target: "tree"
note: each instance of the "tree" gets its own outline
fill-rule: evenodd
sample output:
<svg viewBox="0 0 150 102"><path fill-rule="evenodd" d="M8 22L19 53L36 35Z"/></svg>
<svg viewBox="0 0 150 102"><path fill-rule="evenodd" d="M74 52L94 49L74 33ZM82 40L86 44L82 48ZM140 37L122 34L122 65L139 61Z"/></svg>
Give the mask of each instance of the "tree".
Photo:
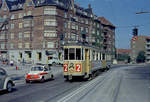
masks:
<svg viewBox="0 0 150 102"><path fill-rule="evenodd" d="M136 62L139 63L144 63L146 58L145 53L144 51L140 51L136 59Z"/></svg>

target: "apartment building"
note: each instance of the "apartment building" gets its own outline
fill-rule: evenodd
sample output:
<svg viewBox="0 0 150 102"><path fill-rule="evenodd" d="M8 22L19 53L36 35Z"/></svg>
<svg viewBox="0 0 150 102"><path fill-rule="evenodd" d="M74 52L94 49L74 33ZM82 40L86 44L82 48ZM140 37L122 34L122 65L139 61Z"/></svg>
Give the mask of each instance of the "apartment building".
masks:
<svg viewBox="0 0 150 102"><path fill-rule="evenodd" d="M136 63L136 59L139 53L139 52L144 51L145 52L146 60L147 63L150 63L150 37L148 36L133 36L133 38L131 40L131 51L132 49L131 54L131 58L134 63Z"/></svg>
<svg viewBox="0 0 150 102"><path fill-rule="evenodd" d="M109 60L114 59L115 59L115 54L116 50L115 45L115 27L110 21L109 22L106 18L102 17L97 18L101 21L102 29L103 41L103 45L102 43L103 47L103 49L106 53L107 51L108 57L107 55L107 59L111 59Z"/></svg>
<svg viewBox="0 0 150 102"><path fill-rule="evenodd" d="M1 6L0 13L0 17L4 19L4 18L8 21L7 42L6 47L8 52L8 56L9 60L13 60L17 62L19 62L23 60L27 62L38 63L48 63L50 56L58 57L59 59L63 59L63 45L66 43L78 42L80 43L85 42L90 45L95 45L98 47L102 47L103 38L102 35L102 28L101 21L94 15L90 4L88 8L84 8L74 3L74 0L22 0L10 1L4 0L4 1ZM2 51L1 47L0 51ZM1 38L0 41L2 41Z"/></svg>

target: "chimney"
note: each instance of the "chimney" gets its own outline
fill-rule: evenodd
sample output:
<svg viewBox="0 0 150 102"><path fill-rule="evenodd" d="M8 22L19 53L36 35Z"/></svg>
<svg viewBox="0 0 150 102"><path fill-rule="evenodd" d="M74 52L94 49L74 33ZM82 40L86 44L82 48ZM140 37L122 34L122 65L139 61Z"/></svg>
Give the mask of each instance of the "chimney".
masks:
<svg viewBox="0 0 150 102"><path fill-rule="evenodd" d="M88 4L88 8L91 9L91 4Z"/></svg>

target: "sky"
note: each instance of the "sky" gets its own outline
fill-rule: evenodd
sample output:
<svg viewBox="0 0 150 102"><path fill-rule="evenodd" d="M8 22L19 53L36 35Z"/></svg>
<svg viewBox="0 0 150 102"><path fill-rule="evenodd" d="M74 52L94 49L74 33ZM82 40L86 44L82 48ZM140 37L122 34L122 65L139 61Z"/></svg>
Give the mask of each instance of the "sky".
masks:
<svg viewBox="0 0 150 102"><path fill-rule="evenodd" d="M116 38L115 36L116 42L116 48L123 48L127 49L130 48L130 41L132 37L132 30L136 25L139 30L138 33L139 35L143 35L150 36L150 13L137 15L136 12L145 11L146 11L150 12L150 0L75 0L75 2L79 3L81 7L87 8L90 3L93 9L93 12L98 16L103 16L107 19L113 24L116 26L116 32L115 30Z"/></svg>

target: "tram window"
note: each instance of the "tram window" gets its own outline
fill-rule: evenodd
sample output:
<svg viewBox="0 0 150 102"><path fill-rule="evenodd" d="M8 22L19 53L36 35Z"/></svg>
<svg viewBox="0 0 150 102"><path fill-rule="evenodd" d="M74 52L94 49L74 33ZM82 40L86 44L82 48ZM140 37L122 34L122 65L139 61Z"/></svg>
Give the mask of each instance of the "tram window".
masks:
<svg viewBox="0 0 150 102"><path fill-rule="evenodd" d="M105 54L102 54L102 60L105 60Z"/></svg>
<svg viewBox="0 0 150 102"><path fill-rule="evenodd" d="M97 55L96 60L98 60L98 52Z"/></svg>
<svg viewBox="0 0 150 102"><path fill-rule="evenodd" d="M69 51L69 60L75 60L75 49L74 48L70 48Z"/></svg>
<svg viewBox="0 0 150 102"><path fill-rule="evenodd" d="M64 52L64 60L68 60L68 49L65 49Z"/></svg>
<svg viewBox="0 0 150 102"><path fill-rule="evenodd" d="M93 51L93 60L95 60L95 51Z"/></svg>
<svg viewBox="0 0 150 102"><path fill-rule="evenodd" d="M76 60L81 60L81 50L82 49L78 48L76 50Z"/></svg>
<svg viewBox="0 0 150 102"><path fill-rule="evenodd" d="M82 60L84 60L84 49L82 47Z"/></svg>

